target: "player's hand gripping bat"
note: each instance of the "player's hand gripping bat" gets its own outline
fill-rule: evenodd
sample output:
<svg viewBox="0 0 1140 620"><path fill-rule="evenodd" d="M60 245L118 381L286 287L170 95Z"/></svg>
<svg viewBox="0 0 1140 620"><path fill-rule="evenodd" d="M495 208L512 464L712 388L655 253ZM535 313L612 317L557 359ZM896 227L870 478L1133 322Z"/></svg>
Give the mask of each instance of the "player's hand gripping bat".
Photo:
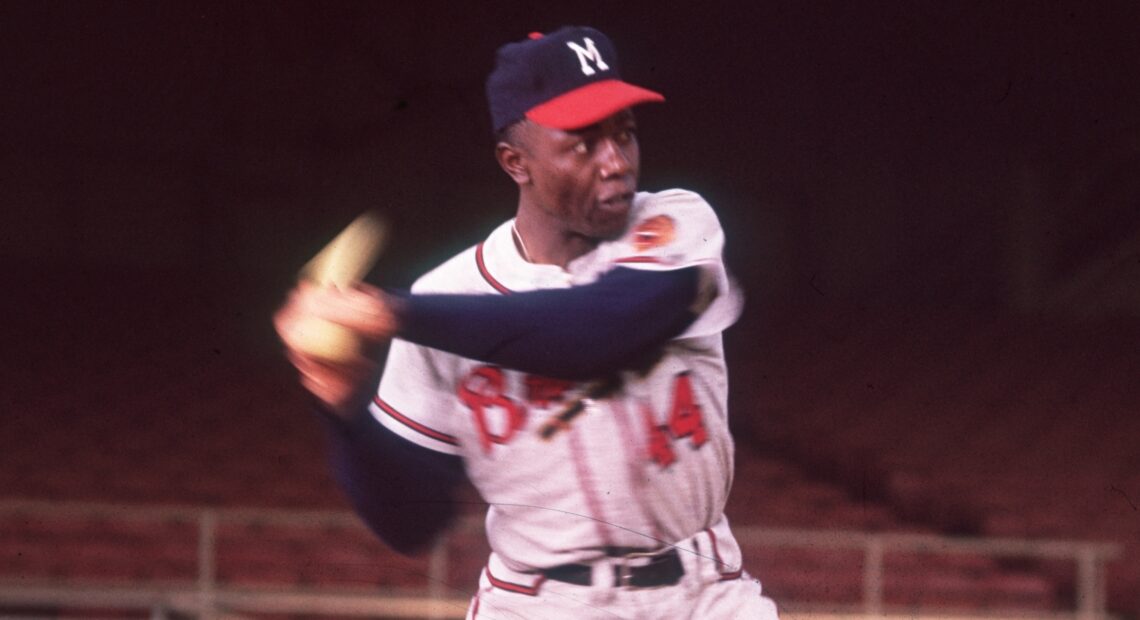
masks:
<svg viewBox="0 0 1140 620"><path fill-rule="evenodd" d="M351 223L302 268L299 278L314 285L347 289L356 286L372 267L385 246L387 234L387 223L374 212L365 212ZM360 341L351 329L318 317L305 317L296 325L291 341L293 347L307 354L328 361L336 362L356 359L361 353Z"/></svg>

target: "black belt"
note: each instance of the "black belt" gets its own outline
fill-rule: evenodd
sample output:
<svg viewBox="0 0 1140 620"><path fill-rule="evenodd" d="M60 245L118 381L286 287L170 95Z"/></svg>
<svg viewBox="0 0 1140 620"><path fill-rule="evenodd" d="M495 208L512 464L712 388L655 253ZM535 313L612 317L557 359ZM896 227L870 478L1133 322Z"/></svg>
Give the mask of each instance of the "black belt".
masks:
<svg viewBox="0 0 1140 620"><path fill-rule="evenodd" d="M645 556L638 554L627 555L616 561L613 567L614 574L613 585L618 586L625 586L643 588L673 585L679 582L685 572L677 551L671 548L657 555L650 556L647 563L640 565L630 565L621 560L636 561ZM593 566L588 564L566 564L541 571L549 579L576 585L588 586L592 584Z"/></svg>

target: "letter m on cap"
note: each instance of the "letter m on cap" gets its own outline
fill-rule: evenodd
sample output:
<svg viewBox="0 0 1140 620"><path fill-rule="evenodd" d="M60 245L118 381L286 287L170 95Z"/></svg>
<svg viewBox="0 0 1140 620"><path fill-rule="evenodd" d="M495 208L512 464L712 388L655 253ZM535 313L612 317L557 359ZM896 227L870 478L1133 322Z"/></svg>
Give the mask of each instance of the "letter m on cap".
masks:
<svg viewBox="0 0 1140 620"><path fill-rule="evenodd" d="M596 74L595 65L598 70L604 71L609 69L608 65L603 60L595 44L589 37L583 38L584 47L574 42L567 42L567 46L576 53L583 74L587 76ZM590 64L591 60L594 66Z"/></svg>

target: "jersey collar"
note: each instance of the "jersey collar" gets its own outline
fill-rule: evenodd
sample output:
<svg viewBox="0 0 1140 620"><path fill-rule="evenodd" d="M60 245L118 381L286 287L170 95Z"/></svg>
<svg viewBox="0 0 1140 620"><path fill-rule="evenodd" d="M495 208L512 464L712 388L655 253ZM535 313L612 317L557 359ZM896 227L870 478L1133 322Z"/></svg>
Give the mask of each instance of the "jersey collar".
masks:
<svg viewBox="0 0 1140 620"><path fill-rule="evenodd" d="M558 288L570 286L573 280L573 275L554 265L530 263L523 258L514 242L511 231L514 220L513 218L498 226L482 243L476 246L475 255L476 265L482 278L493 288L500 293L506 294L542 288Z"/></svg>

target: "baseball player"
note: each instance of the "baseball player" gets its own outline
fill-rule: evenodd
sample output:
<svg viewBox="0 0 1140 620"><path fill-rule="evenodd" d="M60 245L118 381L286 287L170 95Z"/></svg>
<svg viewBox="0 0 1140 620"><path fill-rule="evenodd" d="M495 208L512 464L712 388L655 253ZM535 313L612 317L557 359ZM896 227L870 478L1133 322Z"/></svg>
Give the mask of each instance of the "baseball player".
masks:
<svg viewBox="0 0 1140 620"><path fill-rule="evenodd" d="M687 191L638 192L639 150L632 107L664 98L620 79L613 44L592 28L568 27L501 47L487 85L498 163L520 189L517 213L485 239L420 278L408 294L362 286L347 291L299 284L274 320L304 386L317 398L329 424L334 472L360 515L379 536L402 553L425 548L456 512L451 492L466 476L487 503L486 529L491 549L467 618L585 619L592 618L776 618L775 606L741 567L741 553L723 513L733 471L733 444L727 421L727 380L720 333L737 319L742 303L721 259L724 237L715 213L700 196ZM290 346L293 328L305 316L317 316L353 329L361 341L377 347L392 339L378 390L373 357L334 363L316 359Z"/></svg>

